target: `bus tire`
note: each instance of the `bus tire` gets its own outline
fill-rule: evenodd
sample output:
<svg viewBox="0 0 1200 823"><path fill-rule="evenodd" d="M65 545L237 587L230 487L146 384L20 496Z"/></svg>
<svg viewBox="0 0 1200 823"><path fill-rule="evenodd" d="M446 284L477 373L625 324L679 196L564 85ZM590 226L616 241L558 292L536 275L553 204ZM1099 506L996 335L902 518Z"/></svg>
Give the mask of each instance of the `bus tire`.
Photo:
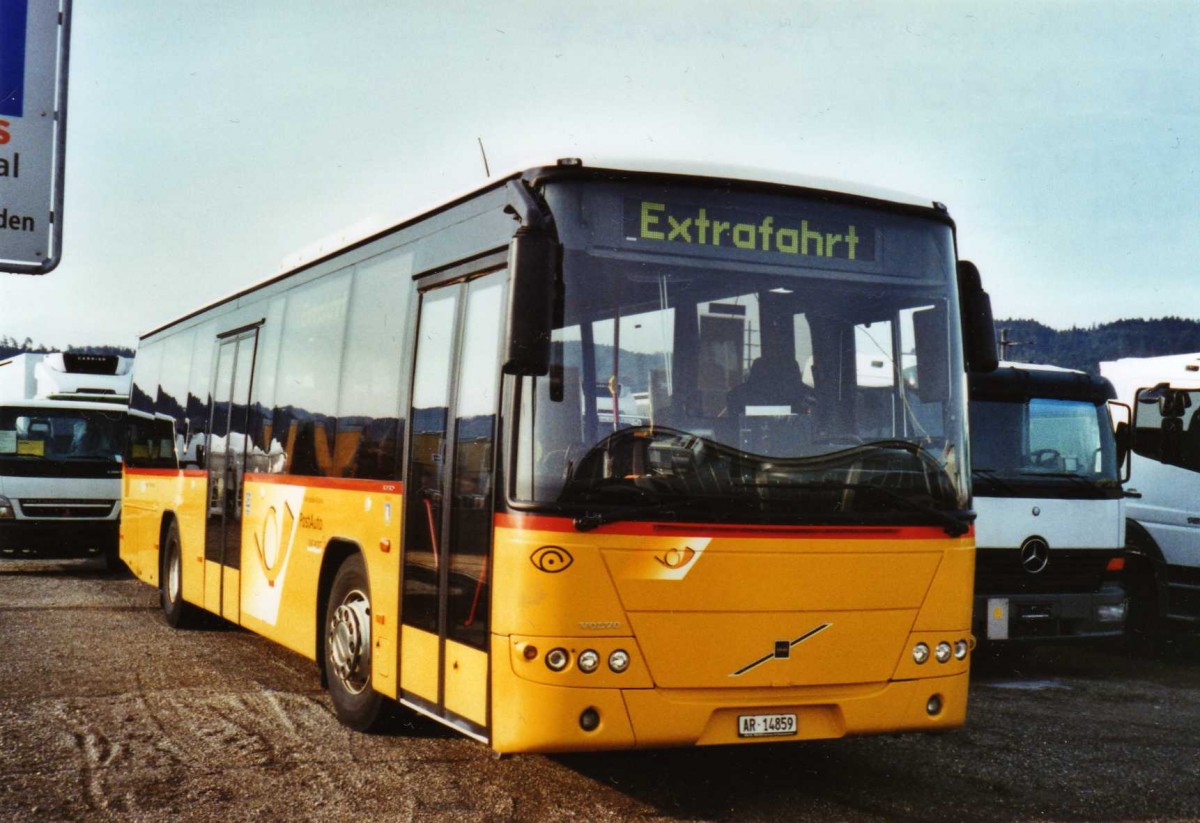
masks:
<svg viewBox="0 0 1200 823"><path fill-rule="evenodd" d="M184 601L182 597L182 584L183 568L181 544L177 522L172 518L169 522L162 544L162 565L160 577L160 601L165 620L172 628L188 628L199 624L202 612L195 606Z"/></svg>
<svg viewBox="0 0 1200 823"><path fill-rule="evenodd" d="M369 731L381 724L383 697L372 688L372 614L369 583L362 554L353 554L345 559L336 572L328 598L324 623L324 666L330 695L337 717L344 725L359 731Z"/></svg>

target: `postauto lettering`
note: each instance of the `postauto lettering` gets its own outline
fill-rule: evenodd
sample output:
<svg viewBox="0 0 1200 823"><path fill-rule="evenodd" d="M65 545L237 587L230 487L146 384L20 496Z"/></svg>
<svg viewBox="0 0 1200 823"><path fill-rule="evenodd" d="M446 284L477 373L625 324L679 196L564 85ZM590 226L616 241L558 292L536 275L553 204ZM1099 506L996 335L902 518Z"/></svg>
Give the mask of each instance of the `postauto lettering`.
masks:
<svg viewBox="0 0 1200 823"><path fill-rule="evenodd" d="M792 215L738 212L641 200L626 202L627 235L637 239L679 244L737 249L748 251L823 258L837 258L852 261L874 261L874 229L860 224L813 220Z"/></svg>

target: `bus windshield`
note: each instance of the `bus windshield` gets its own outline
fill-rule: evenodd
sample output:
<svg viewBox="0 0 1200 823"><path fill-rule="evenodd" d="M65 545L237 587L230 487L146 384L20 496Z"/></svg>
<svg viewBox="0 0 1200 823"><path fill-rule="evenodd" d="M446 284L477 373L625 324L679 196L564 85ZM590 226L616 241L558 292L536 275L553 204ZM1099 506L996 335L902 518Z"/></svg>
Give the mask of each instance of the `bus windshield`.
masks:
<svg viewBox="0 0 1200 823"><path fill-rule="evenodd" d="M18 471L18 466L36 463L71 461L111 464L119 462L122 449L122 434L125 416L123 408L110 411L92 410L62 406L44 407L7 407L0 407L0 459L8 470Z"/></svg>
<svg viewBox="0 0 1200 823"><path fill-rule="evenodd" d="M970 407L973 470L976 492L1001 496L1020 489L1024 495L1034 486L1061 494L1119 494L1118 468L1116 464L1116 449L1106 406L1082 400L1034 398L1028 401L971 400Z"/></svg>
<svg viewBox="0 0 1200 823"><path fill-rule="evenodd" d="M949 227L931 223L913 234L928 249L926 268L867 278L826 266L743 266L731 261L687 261L573 253L565 255L562 325L553 332L551 373L545 377L520 379L512 495L515 504L575 514L615 509L621 518L647 516L714 522L930 522L967 506L962 464L961 371Z"/></svg>

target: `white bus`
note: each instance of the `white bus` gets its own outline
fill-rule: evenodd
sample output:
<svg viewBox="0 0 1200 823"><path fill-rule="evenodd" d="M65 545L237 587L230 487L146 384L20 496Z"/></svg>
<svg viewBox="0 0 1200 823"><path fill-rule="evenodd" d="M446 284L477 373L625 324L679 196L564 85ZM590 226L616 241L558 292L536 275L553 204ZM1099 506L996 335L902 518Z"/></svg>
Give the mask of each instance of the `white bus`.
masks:
<svg viewBox="0 0 1200 823"><path fill-rule="evenodd" d="M983 641L1015 643L1121 636L1128 603L1123 585L1124 505L1118 450L1106 404L1116 396L1109 381L1076 371L1029 364L1003 363L994 372L970 375L970 433L977 547L973 633Z"/></svg>
<svg viewBox="0 0 1200 823"><path fill-rule="evenodd" d="M0 362L0 558L82 558L103 556L111 569L117 565L121 466L132 359L111 355L56 353L18 355Z"/></svg>
<svg viewBox="0 0 1200 823"><path fill-rule="evenodd" d="M1132 470L1133 486L1129 491L1127 535L1131 581L1135 581L1130 616L1130 630L1152 648L1170 631L1200 626L1200 473L1200 358L1200 353L1141 358L1126 358L1100 364L1101 373L1115 384L1119 397L1134 405Z"/></svg>

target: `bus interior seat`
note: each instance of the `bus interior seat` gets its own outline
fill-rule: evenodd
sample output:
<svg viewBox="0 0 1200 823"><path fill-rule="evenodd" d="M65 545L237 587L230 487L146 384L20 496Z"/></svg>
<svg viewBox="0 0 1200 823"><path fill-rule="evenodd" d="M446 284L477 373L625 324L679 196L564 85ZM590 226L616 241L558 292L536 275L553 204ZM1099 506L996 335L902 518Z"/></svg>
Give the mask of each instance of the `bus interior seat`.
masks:
<svg viewBox="0 0 1200 823"><path fill-rule="evenodd" d="M765 355L754 360L745 381L727 392L726 401L727 413L731 415L744 415L748 406L788 406L792 413L806 413L811 410L814 398L812 390L803 382L799 365L793 357L783 355Z"/></svg>

